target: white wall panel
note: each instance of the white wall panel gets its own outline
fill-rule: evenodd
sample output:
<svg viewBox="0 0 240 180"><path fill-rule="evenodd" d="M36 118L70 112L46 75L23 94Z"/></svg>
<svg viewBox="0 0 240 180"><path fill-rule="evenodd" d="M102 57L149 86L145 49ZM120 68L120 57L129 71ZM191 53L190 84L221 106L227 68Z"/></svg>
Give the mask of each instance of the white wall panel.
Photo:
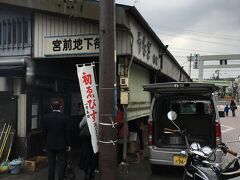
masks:
<svg viewBox="0 0 240 180"><path fill-rule="evenodd" d="M99 25L96 23L92 23L88 21L86 21L74 19L63 17L56 16L45 14L41 14L37 13L35 14L34 33L34 57L44 57L44 51L43 53L44 45L44 37L47 36L64 36L69 35L69 36L73 35L94 34L98 34ZM117 55L123 55L130 54L131 50L130 41L131 39L130 32L125 31L121 30L117 30Z"/></svg>
<svg viewBox="0 0 240 180"><path fill-rule="evenodd" d="M47 36L54 36L75 35L84 34L97 33L98 31L98 25L94 24L88 25L90 24L79 20L71 19L62 17L58 17L49 15L41 14L35 14L34 35L34 56L37 57L44 57L43 51L44 47L43 48L44 42L44 37Z"/></svg>
<svg viewBox="0 0 240 180"><path fill-rule="evenodd" d="M146 31L144 27L143 27L138 23L134 17L129 16L130 23L130 27L134 37L133 47L133 53L137 60L146 64L157 70L161 70L161 72L166 75L178 81L180 76L181 68L180 66L176 64L175 60L170 57L171 56L164 55L163 58L163 62L162 66L163 68L161 69L160 58L159 56L163 50L156 39L155 39ZM152 45L150 46L149 51L149 56L150 58L148 60L146 53L144 56L143 52L143 45L144 43L146 47L148 42ZM187 76L183 74L182 74L182 79L183 79ZM157 61L155 58L152 57L157 57ZM148 49L146 48L144 48L144 49ZM156 62L158 63L153 63Z"/></svg>
<svg viewBox="0 0 240 180"><path fill-rule="evenodd" d="M146 116L148 116L150 112L150 107L151 97L149 92L143 91L143 85L149 84L150 82L150 72L146 69L145 68L140 66L133 63L130 70L129 85L130 94L129 101L130 102L128 106L128 120L131 120Z"/></svg>

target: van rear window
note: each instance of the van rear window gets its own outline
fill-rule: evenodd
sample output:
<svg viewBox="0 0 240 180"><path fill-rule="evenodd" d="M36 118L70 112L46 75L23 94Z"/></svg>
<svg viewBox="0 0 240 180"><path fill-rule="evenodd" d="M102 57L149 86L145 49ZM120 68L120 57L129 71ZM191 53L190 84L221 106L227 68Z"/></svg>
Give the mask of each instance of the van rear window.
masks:
<svg viewBox="0 0 240 180"><path fill-rule="evenodd" d="M173 110L174 111L178 114L207 114L211 115L213 112L212 106L211 105L211 101L209 100L190 100L192 101L186 100L171 100L169 106L169 110Z"/></svg>

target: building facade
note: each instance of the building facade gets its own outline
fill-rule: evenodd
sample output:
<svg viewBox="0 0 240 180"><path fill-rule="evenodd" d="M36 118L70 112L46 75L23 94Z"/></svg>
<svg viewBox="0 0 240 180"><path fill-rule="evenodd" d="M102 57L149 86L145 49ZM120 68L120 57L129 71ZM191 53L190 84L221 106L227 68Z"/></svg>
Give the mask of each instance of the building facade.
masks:
<svg viewBox="0 0 240 180"><path fill-rule="evenodd" d="M13 6L13 1L7 1L1 0L0 9L0 97L0 127L6 122L11 122L16 132L14 147L18 156L29 157L41 153L43 143L41 135L41 131L43 115L49 111L49 104L52 98L61 98L64 105L64 112L69 115L73 126L73 141L75 147L77 145L78 124L83 114L83 106L77 76L76 65L93 63L95 64L96 80L98 83L99 59L99 21L98 17L99 11L99 6L98 2L88 1L82 3L80 13L68 12L56 9L65 5L64 3L58 4L54 1L48 6L49 1L45 2L45 6L38 4L39 1L24 4L19 2ZM147 117L149 113L151 97L149 93L143 91L142 85L157 82L182 81L190 81L189 77L153 31L138 11L133 7L119 5L116 8L116 32L117 74L118 86L121 77L128 77L130 95L127 115L129 121L136 120ZM118 88L118 97L120 89Z"/></svg>

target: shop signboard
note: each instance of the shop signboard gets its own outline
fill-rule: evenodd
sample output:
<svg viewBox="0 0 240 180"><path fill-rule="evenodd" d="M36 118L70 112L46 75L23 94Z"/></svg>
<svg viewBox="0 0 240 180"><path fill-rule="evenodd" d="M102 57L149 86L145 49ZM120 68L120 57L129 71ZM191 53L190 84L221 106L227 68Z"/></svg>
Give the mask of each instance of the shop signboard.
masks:
<svg viewBox="0 0 240 180"><path fill-rule="evenodd" d="M88 125L91 136L92 145L94 153L98 153L98 143L99 117L99 101L97 92L96 85L93 68L95 66L92 64L90 65L82 65L81 67L77 66L77 72L79 81L80 89L82 97L85 113L87 120Z"/></svg>
<svg viewBox="0 0 240 180"><path fill-rule="evenodd" d="M44 55L47 56L60 55L64 55L91 54L98 54L99 52L99 35L95 34L87 34L89 35L69 36L48 36L44 37Z"/></svg>

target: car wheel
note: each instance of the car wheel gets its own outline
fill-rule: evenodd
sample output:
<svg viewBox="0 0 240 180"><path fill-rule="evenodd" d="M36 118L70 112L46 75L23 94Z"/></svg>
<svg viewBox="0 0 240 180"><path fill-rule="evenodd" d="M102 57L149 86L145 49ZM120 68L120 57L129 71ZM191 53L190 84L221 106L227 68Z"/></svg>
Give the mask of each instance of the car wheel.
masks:
<svg viewBox="0 0 240 180"><path fill-rule="evenodd" d="M159 166L154 164L151 164L151 168L152 174L158 174L159 172Z"/></svg>

